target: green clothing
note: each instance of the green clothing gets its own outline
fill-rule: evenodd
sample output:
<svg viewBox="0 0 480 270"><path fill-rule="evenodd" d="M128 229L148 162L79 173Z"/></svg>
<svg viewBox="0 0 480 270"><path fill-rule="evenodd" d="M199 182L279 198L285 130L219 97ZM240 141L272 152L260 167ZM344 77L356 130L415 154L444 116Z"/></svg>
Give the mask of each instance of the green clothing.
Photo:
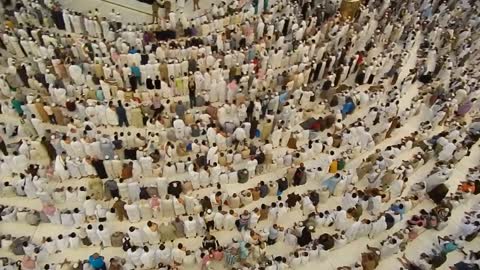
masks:
<svg viewBox="0 0 480 270"><path fill-rule="evenodd" d="M21 101L14 98L11 102L13 107L18 114L21 115L23 114L23 109L20 107L23 105L23 101L22 103Z"/></svg>

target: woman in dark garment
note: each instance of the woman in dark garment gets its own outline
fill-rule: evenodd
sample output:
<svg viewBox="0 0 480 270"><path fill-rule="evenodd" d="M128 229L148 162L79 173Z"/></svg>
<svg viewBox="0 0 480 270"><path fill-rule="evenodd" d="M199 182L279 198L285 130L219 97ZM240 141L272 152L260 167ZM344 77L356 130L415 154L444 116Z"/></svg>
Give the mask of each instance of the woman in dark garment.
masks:
<svg viewBox="0 0 480 270"><path fill-rule="evenodd" d="M48 141L46 137L42 137L41 142L41 143L46 149L49 157L52 161L56 159L57 154L56 150L53 145L52 145L50 141Z"/></svg>
<svg viewBox="0 0 480 270"><path fill-rule="evenodd" d="M249 136L250 134L250 139L254 139L256 135L256 131L258 126L258 122L256 118L252 118L251 123L250 132Z"/></svg>
<svg viewBox="0 0 480 270"><path fill-rule="evenodd" d="M311 230L313 230L313 228L311 225L310 227L306 227L302 230L302 234L301 235L298 239L298 246L299 244L302 248L303 247L307 245L312 241L312 237Z"/></svg>
<svg viewBox="0 0 480 270"><path fill-rule="evenodd" d="M253 113L255 106L253 101L250 101L249 105L248 105L246 113L247 113L247 120L250 121L252 120Z"/></svg>

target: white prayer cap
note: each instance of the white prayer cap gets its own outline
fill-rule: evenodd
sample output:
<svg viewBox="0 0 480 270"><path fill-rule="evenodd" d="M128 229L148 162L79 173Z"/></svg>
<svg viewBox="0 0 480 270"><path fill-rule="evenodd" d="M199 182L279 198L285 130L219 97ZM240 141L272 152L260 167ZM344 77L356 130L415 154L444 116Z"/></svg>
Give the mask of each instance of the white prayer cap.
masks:
<svg viewBox="0 0 480 270"><path fill-rule="evenodd" d="M109 155L105 155L105 159L109 159L110 158Z"/></svg>
<svg viewBox="0 0 480 270"><path fill-rule="evenodd" d="M212 212L211 208L210 210L209 208L207 211L208 214L211 214Z"/></svg>
<svg viewBox="0 0 480 270"><path fill-rule="evenodd" d="M52 140L55 139L55 135L51 135L51 138Z"/></svg>

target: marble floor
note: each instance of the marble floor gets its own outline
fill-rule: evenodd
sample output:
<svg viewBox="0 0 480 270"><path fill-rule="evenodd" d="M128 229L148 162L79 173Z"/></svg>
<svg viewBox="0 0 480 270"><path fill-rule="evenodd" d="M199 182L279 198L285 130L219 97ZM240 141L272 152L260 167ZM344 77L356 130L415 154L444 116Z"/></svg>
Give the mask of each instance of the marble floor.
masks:
<svg viewBox="0 0 480 270"><path fill-rule="evenodd" d="M64 6L76 11L85 12L97 8L102 16L107 16L113 9L121 14L122 17L125 21L139 23L152 22L152 10L151 5L135 0L60 0L59 2ZM193 12L193 0L187 0L182 10L186 16L187 19L199 17L207 13L213 3L217 4L221 2L220 0L201 0L199 4L201 9ZM174 8L176 1L172 1ZM181 10L178 9L179 13Z"/></svg>
<svg viewBox="0 0 480 270"><path fill-rule="evenodd" d="M321 269L332 270L345 265L350 265L359 259L361 252L365 250L366 245L376 246L390 234L405 226L405 222L400 222L395 228L379 235L374 239L362 238L351 243L344 247L331 251L325 259L314 261L301 268L307 270ZM63 5L74 10L86 11L98 8L101 14L106 15L113 9L121 13L126 21L142 23L150 21L151 17L144 13L150 13L151 9L149 5L141 3L135 0L110 0L137 9L136 11L100 0L60 0ZM416 240L408 245L405 254L412 259L417 259L420 253L429 250L437 236L443 236L455 231L462 216L479 198L472 198L454 210L447 227L440 231L427 231L419 236ZM19 222L9 223L0 222L0 232L15 235L28 235L38 242L45 236L51 236L70 232L74 229L63 226L43 223L36 227ZM75 250L67 250L51 257L51 262L59 262L67 258L71 260L86 259L92 252L99 252L106 257L117 256L125 253L118 248L85 247ZM472 151L472 155L463 159L458 163L454 173L449 181L449 186L453 190L459 181L464 179L469 167L477 165L480 158L480 151ZM382 141L376 148L384 148L389 145L398 142L400 138L417 129L418 125L425 116L424 112L412 118L393 134L392 138ZM227 187L230 194L254 186L262 180L269 181L274 180L284 174L285 168L257 176L244 184L232 184ZM6 204L41 209L40 201L17 197L9 198L0 197L0 204ZM408 87L401 100L401 108L409 107L412 98L418 94L418 83ZM411 176L408 186L423 179L435 164L431 162L423 166ZM382 260L378 269L400 269L401 265L397 262L398 255ZM269 255L285 255L293 249L282 243L278 243L268 249ZM398 83L406 76L409 68L415 65L418 42L411 52L407 64L399 78ZM318 182L310 181L306 185L288 189L289 192L295 191L301 193L311 189L316 189L320 186ZM303 219L301 211L296 210L288 213L288 221L281 225L291 226L293 222ZM363 159L375 149L371 149L347 163L347 169L355 169ZM214 234L221 243L225 243L238 233L234 232L215 232ZM190 249L194 249L200 245L201 238L194 239L179 239L174 243L182 242ZM132 224L124 222L109 222L112 231L125 231ZM461 260L463 255L459 253L449 254L448 260L442 269L447 269L450 265ZM341 197L332 197L320 210L334 209L340 202ZM422 208L429 209L434 205L430 201L425 201L407 214L405 220ZM72 180L66 183L53 183L52 187L84 184L86 179ZM368 108L359 108L354 115L347 118L347 123L365 115ZM245 208L250 209L257 207L262 203L270 203L275 198L267 197L251 204ZM192 12L193 1L187 1L185 8L187 15L192 17L200 15ZM211 3L219 0L202 0L200 4L203 12L207 11ZM398 157L397 162L410 157L414 150L404 152ZM315 167L319 160L313 160L306 163L306 167ZM332 232L331 228L323 228L315 233ZM206 189L196 192L200 195L209 193L212 189ZM0 257L12 255L8 252L0 249ZM79 203L68 202L60 207L70 207ZM474 249L474 243L467 243L465 250ZM142 228L146 220L134 225ZM257 226L264 227L269 225L264 221ZM365 186L365 181L356 184L361 188ZM418 36L416 40L422 40L422 36ZM0 120L4 121L4 116L0 116ZM221 265L217 269L224 269Z"/></svg>

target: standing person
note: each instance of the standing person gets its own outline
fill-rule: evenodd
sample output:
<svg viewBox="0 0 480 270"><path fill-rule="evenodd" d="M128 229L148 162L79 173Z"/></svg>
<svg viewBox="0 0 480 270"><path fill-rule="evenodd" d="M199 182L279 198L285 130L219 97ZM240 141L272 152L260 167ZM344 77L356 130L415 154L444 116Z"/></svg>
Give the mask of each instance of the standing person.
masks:
<svg viewBox="0 0 480 270"><path fill-rule="evenodd" d="M176 9L180 11L181 12L183 12L185 5L185 0L176 0Z"/></svg>
<svg viewBox="0 0 480 270"><path fill-rule="evenodd" d="M104 261L104 257L99 255L98 253L93 253L89 258L89 263L94 270L106 270L106 266Z"/></svg>
<svg viewBox="0 0 480 270"><path fill-rule="evenodd" d="M158 4L157 0L154 0L152 4L152 23L159 22L158 18L159 6L159 2Z"/></svg>
<svg viewBox="0 0 480 270"><path fill-rule="evenodd" d="M4 154L2 155L8 156L8 153L5 141L4 142L3 137L0 136L0 151Z"/></svg>
<svg viewBox="0 0 480 270"><path fill-rule="evenodd" d="M196 94L195 92L196 88L196 84L193 76L190 76L188 82L189 97L190 103L190 107L192 108L196 106ZM194 11L195 9L195 3L194 5ZM193 1L197 1L199 0L195 0Z"/></svg>
<svg viewBox="0 0 480 270"><path fill-rule="evenodd" d="M122 103L119 99L118 104L118 105L116 109L117 114L119 122L119 126L122 127L125 125L127 128L129 125L127 117L127 113L126 110L122 104Z"/></svg>
<svg viewBox="0 0 480 270"><path fill-rule="evenodd" d="M200 10L199 4L199 0L193 0L193 11Z"/></svg>

